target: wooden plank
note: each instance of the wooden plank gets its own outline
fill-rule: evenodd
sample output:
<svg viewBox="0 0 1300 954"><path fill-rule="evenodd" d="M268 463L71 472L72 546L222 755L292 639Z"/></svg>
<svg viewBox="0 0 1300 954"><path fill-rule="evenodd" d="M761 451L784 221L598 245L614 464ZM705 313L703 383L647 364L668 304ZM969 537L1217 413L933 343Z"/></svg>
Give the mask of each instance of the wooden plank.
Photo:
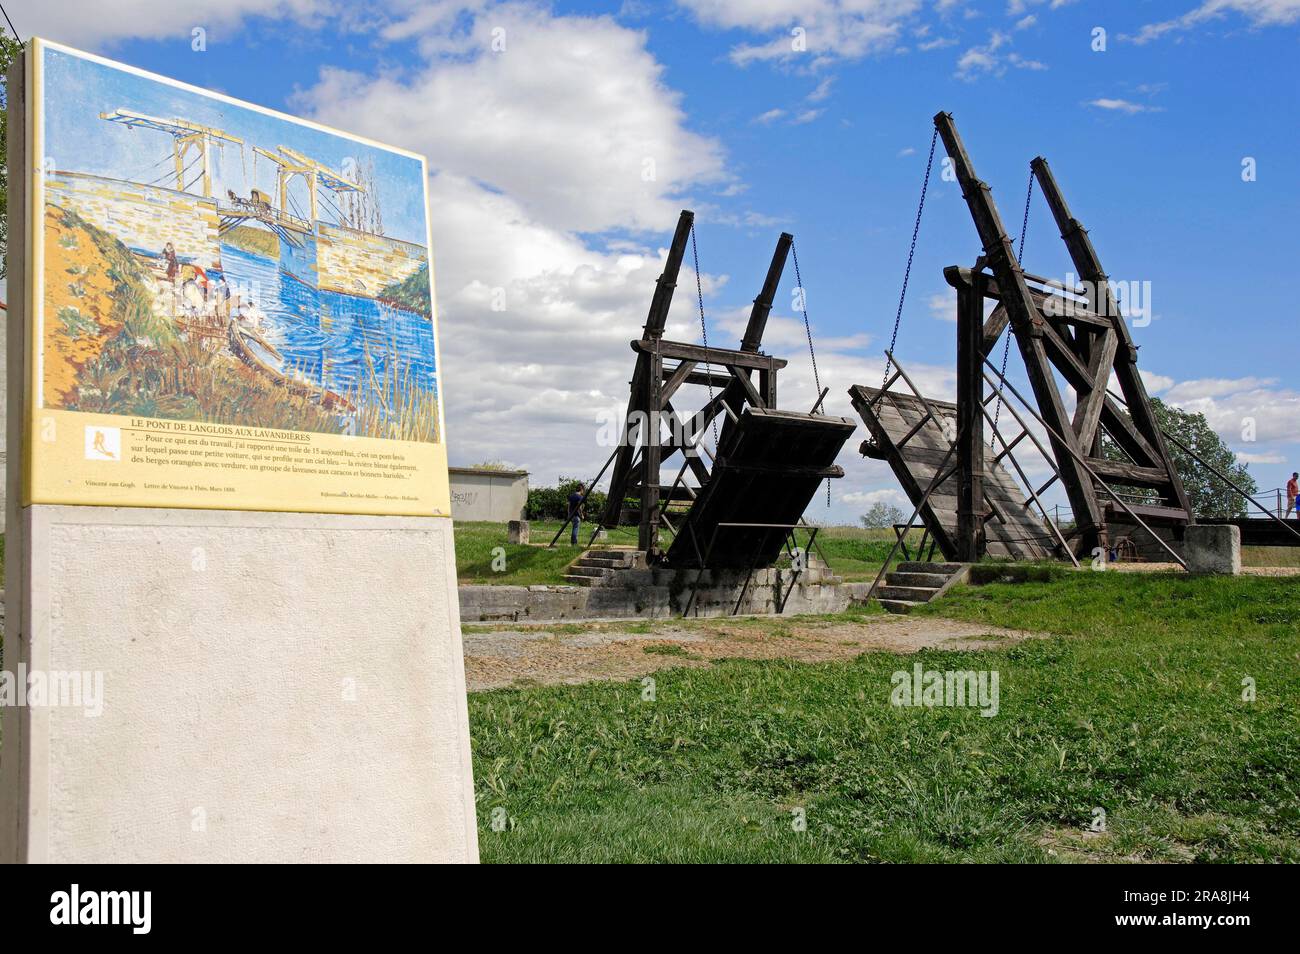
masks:
<svg viewBox="0 0 1300 954"><path fill-rule="evenodd" d="M662 398L666 402L671 399L677 390L682 384L688 382L692 376L692 372L696 365L694 361L681 361L664 383L662 389Z"/></svg>
<svg viewBox="0 0 1300 954"><path fill-rule="evenodd" d="M728 527L723 524L797 524L825 478L842 474L834 459L856 427L852 421L845 418L748 407L717 450L717 461L709 482L701 490L665 557L670 566L698 567L703 556L711 568L769 567L784 547L785 533L759 527Z"/></svg>
<svg viewBox="0 0 1300 954"><path fill-rule="evenodd" d="M1159 506L1128 504L1129 508L1133 513L1144 521L1151 522L1171 523L1175 524L1188 522L1188 512L1179 508L1174 508ZM1131 521L1129 514L1117 502L1109 501L1106 508L1109 516L1118 521Z"/></svg>
<svg viewBox="0 0 1300 954"><path fill-rule="evenodd" d="M939 426L929 421L908 446L900 451L895 444L927 411L913 395L889 392L877 401L878 390L857 386L851 389L849 395L914 507L919 502L943 463L950 445ZM983 500L995 513L1000 509L1006 520L989 519L984 523L988 552L1028 559L1049 559L1053 552L1047 528L1039 526L1036 514L1029 512L1020 488L1004 469L985 459L983 473L985 478ZM921 521L947 559L956 559L957 501L958 479L951 458L943 470L950 475L934 490L920 513ZM942 418L955 416L956 408L952 403L929 400L928 405Z"/></svg>
<svg viewBox="0 0 1300 954"><path fill-rule="evenodd" d="M1129 463L1089 457L1088 464L1098 476L1109 482L1118 482L1124 484L1157 489L1168 485L1168 476L1165 471L1159 468L1144 467Z"/></svg>
<svg viewBox="0 0 1300 954"><path fill-rule="evenodd" d="M663 340L656 343L645 340L631 341L631 347L637 352L645 352L657 349L662 357L667 358L693 360L697 362L721 366L729 365L757 370L774 368L779 370L784 368L789 364L786 360L765 355L748 353L736 350L709 347L688 343Z"/></svg>
<svg viewBox="0 0 1300 954"><path fill-rule="evenodd" d="M1073 420L1073 425L1081 447L1089 451L1093 446L1105 401L1107 385L1119 339L1111 330L1098 336L1096 341L1090 342L1091 353L1088 369L1093 381L1091 390L1081 393Z"/></svg>

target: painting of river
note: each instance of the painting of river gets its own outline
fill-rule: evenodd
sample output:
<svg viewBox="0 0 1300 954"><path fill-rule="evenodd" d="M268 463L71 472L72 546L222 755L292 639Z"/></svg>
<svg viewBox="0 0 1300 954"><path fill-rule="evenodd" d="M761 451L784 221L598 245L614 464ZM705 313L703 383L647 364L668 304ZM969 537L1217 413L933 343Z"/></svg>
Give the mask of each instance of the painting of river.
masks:
<svg viewBox="0 0 1300 954"><path fill-rule="evenodd" d="M428 395L430 404L436 406L438 388L433 325L429 317L366 297L319 290L280 269L276 261L224 244L220 252L224 275L232 290L263 314L261 334L282 355L282 372L316 387L345 396L356 410L340 417L340 430L346 433L367 433L370 429L355 416L389 425L402 409L401 395L412 391Z"/></svg>

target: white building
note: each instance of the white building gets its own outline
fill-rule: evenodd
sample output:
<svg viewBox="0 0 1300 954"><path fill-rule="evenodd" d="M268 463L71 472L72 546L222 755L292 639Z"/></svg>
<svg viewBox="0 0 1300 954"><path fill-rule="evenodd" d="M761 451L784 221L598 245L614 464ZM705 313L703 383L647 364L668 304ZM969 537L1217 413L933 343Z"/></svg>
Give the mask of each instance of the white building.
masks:
<svg viewBox="0 0 1300 954"><path fill-rule="evenodd" d="M487 521L499 523L524 519L528 493L528 472L520 471L449 467L452 516L456 521Z"/></svg>

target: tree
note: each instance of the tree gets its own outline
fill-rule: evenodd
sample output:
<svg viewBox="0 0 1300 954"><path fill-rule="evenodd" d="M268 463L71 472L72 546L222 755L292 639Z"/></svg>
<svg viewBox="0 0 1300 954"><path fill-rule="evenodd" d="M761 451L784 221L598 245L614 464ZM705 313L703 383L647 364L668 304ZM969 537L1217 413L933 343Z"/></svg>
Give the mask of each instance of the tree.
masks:
<svg viewBox="0 0 1300 954"><path fill-rule="evenodd" d="M861 516L862 525L869 529L879 529L890 528L897 524L901 524L904 520L904 515L898 507L879 500L871 506L867 514Z"/></svg>
<svg viewBox="0 0 1300 954"><path fill-rule="evenodd" d="M472 469L491 471L507 471L511 469L505 462L498 460L490 460L472 465Z"/></svg>
<svg viewBox="0 0 1300 954"><path fill-rule="evenodd" d="M1151 398L1154 416L1159 427L1185 445L1251 495L1256 495L1258 488L1246 465L1237 461L1234 453L1211 427L1202 413L1185 411L1167 404L1157 398ZM1194 515L1205 517L1241 517L1248 513L1249 503L1227 483L1197 461L1174 442L1166 441L1170 457L1184 484ZM1127 460L1126 456L1107 439L1102 447L1106 458L1114 460ZM1127 492L1154 499L1154 491L1123 488Z"/></svg>
<svg viewBox="0 0 1300 954"><path fill-rule="evenodd" d="M14 38L5 33L0 33L0 278L6 277L7 243L7 166L6 157L7 127L7 75L9 67L22 50L22 45Z"/></svg>

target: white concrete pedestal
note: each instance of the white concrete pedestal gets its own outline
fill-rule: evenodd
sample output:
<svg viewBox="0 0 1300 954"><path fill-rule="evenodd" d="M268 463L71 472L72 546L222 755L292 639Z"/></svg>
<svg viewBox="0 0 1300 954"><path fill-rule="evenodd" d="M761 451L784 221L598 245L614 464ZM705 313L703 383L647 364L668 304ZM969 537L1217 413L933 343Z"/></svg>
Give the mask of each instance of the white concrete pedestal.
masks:
<svg viewBox="0 0 1300 954"><path fill-rule="evenodd" d="M477 861L477 840L450 519L39 506L19 510L9 527L5 668L62 674L102 674L102 713L90 716L85 705L6 707L0 755L0 860L43 862L212 862Z"/></svg>

